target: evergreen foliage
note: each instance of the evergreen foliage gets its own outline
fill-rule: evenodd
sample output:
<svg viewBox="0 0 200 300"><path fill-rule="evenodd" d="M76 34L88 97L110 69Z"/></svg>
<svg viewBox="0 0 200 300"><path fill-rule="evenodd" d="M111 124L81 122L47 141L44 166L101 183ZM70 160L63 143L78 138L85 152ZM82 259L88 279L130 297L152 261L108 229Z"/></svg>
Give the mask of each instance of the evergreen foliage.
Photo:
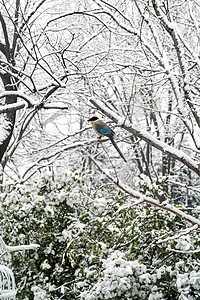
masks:
<svg viewBox="0 0 200 300"><path fill-rule="evenodd" d="M189 224L168 213L146 205L134 207L130 199L120 191L113 188L105 187L100 190L90 187L90 181L87 176L78 172L73 172L62 175L47 173L30 185L21 185L17 182L7 185L4 192L1 196L1 227L4 232L4 240L7 244L18 245L22 244L39 243L40 247L38 251L17 252L13 254L11 263L17 283L19 300L30 299L38 300L75 299L89 300L106 299L127 300L152 299L175 299L182 300L186 299L197 300L200 290L199 253L194 251L199 249L198 231L161 243L161 239L177 235ZM198 217L198 208L195 213Z"/></svg>

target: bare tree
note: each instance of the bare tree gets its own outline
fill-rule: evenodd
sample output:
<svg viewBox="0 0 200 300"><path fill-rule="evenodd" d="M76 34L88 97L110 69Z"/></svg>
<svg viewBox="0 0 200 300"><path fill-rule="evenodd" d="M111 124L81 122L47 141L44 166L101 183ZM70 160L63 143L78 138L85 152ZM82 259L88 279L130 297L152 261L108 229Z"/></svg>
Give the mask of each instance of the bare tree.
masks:
<svg viewBox="0 0 200 300"><path fill-rule="evenodd" d="M196 1L165 1L126 1L122 2L98 0L69 2L57 0L56 5L49 6L48 1L26 1L25 5L19 1L8 2L1 1L2 12L1 17L2 36L1 55L1 72L3 91L0 98L6 100L0 111L4 116L1 144L1 161L4 168L17 149L32 155L32 164L28 165L21 179L25 180L40 168L61 157L69 150L88 147L89 143L93 146L96 140L87 138L88 134L83 132L89 128L85 120L91 114L104 115L111 119L120 130L126 154L129 161L128 173L133 177L132 172L138 167L139 173L145 173L151 180L164 176L180 174L184 168L198 178L200 173L199 164L199 59L198 54L199 32L198 16L199 6ZM67 131L63 133L56 119L57 110L44 116L43 111L52 108L66 108L70 109ZM59 133L57 137L44 134L44 127L51 120ZM79 155L77 165L84 164L84 169L88 167L85 155ZM98 158L102 153L102 148L89 147L97 151ZM76 127L70 127L72 117ZM30 139L34 150L30 154ZM81 128L76 124L81 121ZM34 124L35 129L31 128L30 124ZM118 159L116 165L121 165ZM13 135L14 123L15 131Z"/></svg>
<svg viewBox="0 0 200 300"><path fill-rule="evenodd" d="M168 1L164 3L160 1L141 1L127 2L120 5L115 5L105 1L94 1L99 8L98 15L103 17L106 13L108 17L105 25L119 43L119 35L123 40L124 48L117 49L123 53L123 60L115 59L115 65L119 68L112 77L119 78L115 83L109 83L115 93L108 95L101 89L104 95L100 95L98 91L96 96L100 96L98 103L94 98L91 102L105 114L108 106L107 116L111 117L116 122L123 123L117 119L115 113L120 114L124 118L124 128L147 143L146 148L146 154L140 158L144 161L143 166L147 165L150 167L151 162L149 156L153 153L148 146L158 149L162 152L160 168L160 172L163 176L174 172L178 166L175 162L179 161L188 168L192 170L199 176L200 172L199 165L199 106L198 102L199 86L199 69L198 46L199 40L198 19L199 5L194 1L186 2ZM135 94L133 99L131 89L134 78L134 84ZM141 130L140 126L143 127L146 122L146 131ZM134 18L130 15L130 11L134 11ZM129 130L132 123L135 130ZM136 117L138 124L135 128ZM106 89L106 82L103 89ZM105 83L105 75L103 78ZM119 79L123 77L123 81Z"/></svg>
<svg viewBox="0 0 200 300"><path fill-rule="evenodd" d="M49 40L48 32L44 32L44 27L47 22L41 20L41 11L47 11L47 1L4 1L2 0L0 4L1 8L0 19L1 28L0 59L0 74L2 81L2 92L0 96L3 106L1 106L1 114L0 151L0 159L3 170L8 160L13 155L30 123L41 109L64 108L68 107L63 103L62 107L54 100L52 103L52 94L56 98L56 93L60 88L64 88L67 78L67 71L63 62L63 56L65 49L55 49ZM13 131L16 124L16 117L18 109L23 111L17 114L20 119L20 124L18 124L18 129L15 135ZM50 98L50 105L46 104ZM53 68L52 62L57 66Z"/></svg>

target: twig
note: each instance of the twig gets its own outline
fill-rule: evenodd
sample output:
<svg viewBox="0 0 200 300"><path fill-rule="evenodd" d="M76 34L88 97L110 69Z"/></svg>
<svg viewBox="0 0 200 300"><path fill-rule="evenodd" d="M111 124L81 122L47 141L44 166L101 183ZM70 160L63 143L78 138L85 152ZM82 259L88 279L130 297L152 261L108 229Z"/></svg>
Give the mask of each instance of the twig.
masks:
<svg viewBox="0 0 200 300"><path fill-rule="evenodd" d="M192 254L199 253L200 251L200 249L185 251L173 249L169 248L171 249L166 249L169 250L171 252L179 253L186 254Z"/></svg>
<svg viewBox="0 0 200 300"><path fill-rule="evenodd" d="M170 237L168 237L164 239L159 238L156 242L156 244L159 244L170 241L174 241L173 240L185 235L186 235L195 230L198 229L198 225L196 223L195 225L191 227L180 231L174 235Z"/></svg>
<svg viewBox="0 0 200 300"><path fill-rule="evenodd" d="M193 190L192 191L200 193L200 188L193 187L191 186L186 185L188 184L183 184L179 182L171 181L173 180L168 180L169 183L172 184L180 186L180 187L185 188L189 190Z"/></svg>

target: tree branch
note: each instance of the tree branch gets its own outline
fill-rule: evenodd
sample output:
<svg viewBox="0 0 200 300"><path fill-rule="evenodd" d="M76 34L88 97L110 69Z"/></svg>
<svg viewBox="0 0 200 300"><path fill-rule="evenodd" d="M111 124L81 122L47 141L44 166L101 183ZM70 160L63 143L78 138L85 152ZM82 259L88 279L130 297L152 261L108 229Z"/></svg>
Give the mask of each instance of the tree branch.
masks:
<svg viewBox="0 0 200 300"><path fill-rule="evenodd" d="M5 113L18 110L23 108L25 107L25 103L21 101L22 102L11 104L9 104L4 106L0 106L0 113Z"/></svg>
<svg viewBox="0 0 200 300"><path fill-rule="evenodd" d="M10 45L8 35L6 24L2 15L0 11L0 21L2 26L5 42L5 49L3 53L6 57L9 62L10 59Z"/></svg>
<svg viewBox="0 0 200 300"><path fill-rule="evenodd" d="M120 181L115 181L112 177L111 175L104 171L101 167L91 155L89 155L92 161L93 161L100 171L102 173L113 183L120 189L130 196L136 199L139 199L139 202L145 202L152 205L174 214L180 218L185 220L190 223L194 225L198 225L194 228L200 227L200 220L199 220L192 216L187 214L174 206L170 204L167 204L161 203L153 198L140 193L140 192L135 191L131 188Z"/></svg>
<svg viewBox="0 0 200 300"><path fill-rule="evenodd" d="M2 247L5 252L12 252L16 251L29 250L34 250L40 247L40 245L38 244L23 245L15 246L10 246L6 245L1 236L0 239L0 243Z"/></svg>
<svg viewBox="0 0 200 300"><path fill-rule="evenodd" d="M5 91L1 93L0 94L0 99L8 96L15 96L21 98L27 102L30 108L31 107L32 107L39 104L39 103L34 100L34 99L19 91Z"/></svg>
<svg viewBox="0 0 200 300"><path fill-rule="evenodd" d="M123 118L118 115L118 114L114 112L102 102L99 100L92 98L91 97L90 101L94 106L102 112L108 117L112 119L115 123L117 123L123 128L127 131L140 138L157 149L179 161L200 176L200 164L199 164L183 152L174 148L163 142L159 140L151 134L142 129L140 129L135 126L127 121L126 120L124 124L123 122Z"/></svg>

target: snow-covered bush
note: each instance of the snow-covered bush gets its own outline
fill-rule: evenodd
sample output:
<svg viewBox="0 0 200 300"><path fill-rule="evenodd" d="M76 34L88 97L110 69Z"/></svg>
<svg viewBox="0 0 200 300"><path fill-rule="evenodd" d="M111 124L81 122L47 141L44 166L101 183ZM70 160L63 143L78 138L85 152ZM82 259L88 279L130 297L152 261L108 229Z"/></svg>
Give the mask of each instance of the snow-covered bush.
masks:
<svg viewBox="0 0 200 300"><path fill-rule="evenodd" d="M50 299L47 294L51 294L52 300L59 296L65 294L65 284L74 280L75 264L74 266L67 253L66 234L67 230L71 225L74 229L74 234L78 235L81 231L81 220L79 223L79 216L81 212L80 205L84 206L87 201L87 187L83 177L76 173L61 175L54 175L47 173L37 181L29 185L21 185L17 183L11 184L6 187L4 192L1 196L1 226L4 232L4 241L11 245L28 244L35 242L40 245L39 251L19 252L12 257L12 264L18 285L18 299L25 299L25 297L32 299L31 295L35 295L35 300L46 299ZM72 235L71 239L75 238ZM75 263L78 263L78 258Z"/></svg>
<svg viewBox="0 0 200 300"><path fill-rule="evenodd" d="M90 187L90 182L88 178L78 172L74 172L61 175L46 173L31 184L22 184L15 183L7 185L1 195L1 227L4 234L4 241L8 244L14 245L36 243L40 244L40 248L36 251L17 252L12 254L12 267L14 271L18 289L18 299L50 300L65 299L97 300L102 299L129 300L146 299L150 300L163 299L197 299L200 289L199 254L191 251L199 248L198 232L192 233L161 243L160 241L180 230L185 228L187 224L173 215L163 211L144 205L139 207L131 206L131 201L122 192L112 188L105 188L100 190ZM196 217L198 217L199 210L195 210Z"/></svg>
<svg viewBox="0 0 200 300"><path fill-rule="evenodd" d="M125 253L118 250L111 252L107 259L103 260L102 269L102 275L90 290L85 290L81 295L81 299L87 300L104 299L145 299L147 294L145 291L145 286L151 284L151 275L147 271L147 267L143 264L136 260L129 260L125 258ZM144 289L141 287L141 283L143 283Z"/></svg>

